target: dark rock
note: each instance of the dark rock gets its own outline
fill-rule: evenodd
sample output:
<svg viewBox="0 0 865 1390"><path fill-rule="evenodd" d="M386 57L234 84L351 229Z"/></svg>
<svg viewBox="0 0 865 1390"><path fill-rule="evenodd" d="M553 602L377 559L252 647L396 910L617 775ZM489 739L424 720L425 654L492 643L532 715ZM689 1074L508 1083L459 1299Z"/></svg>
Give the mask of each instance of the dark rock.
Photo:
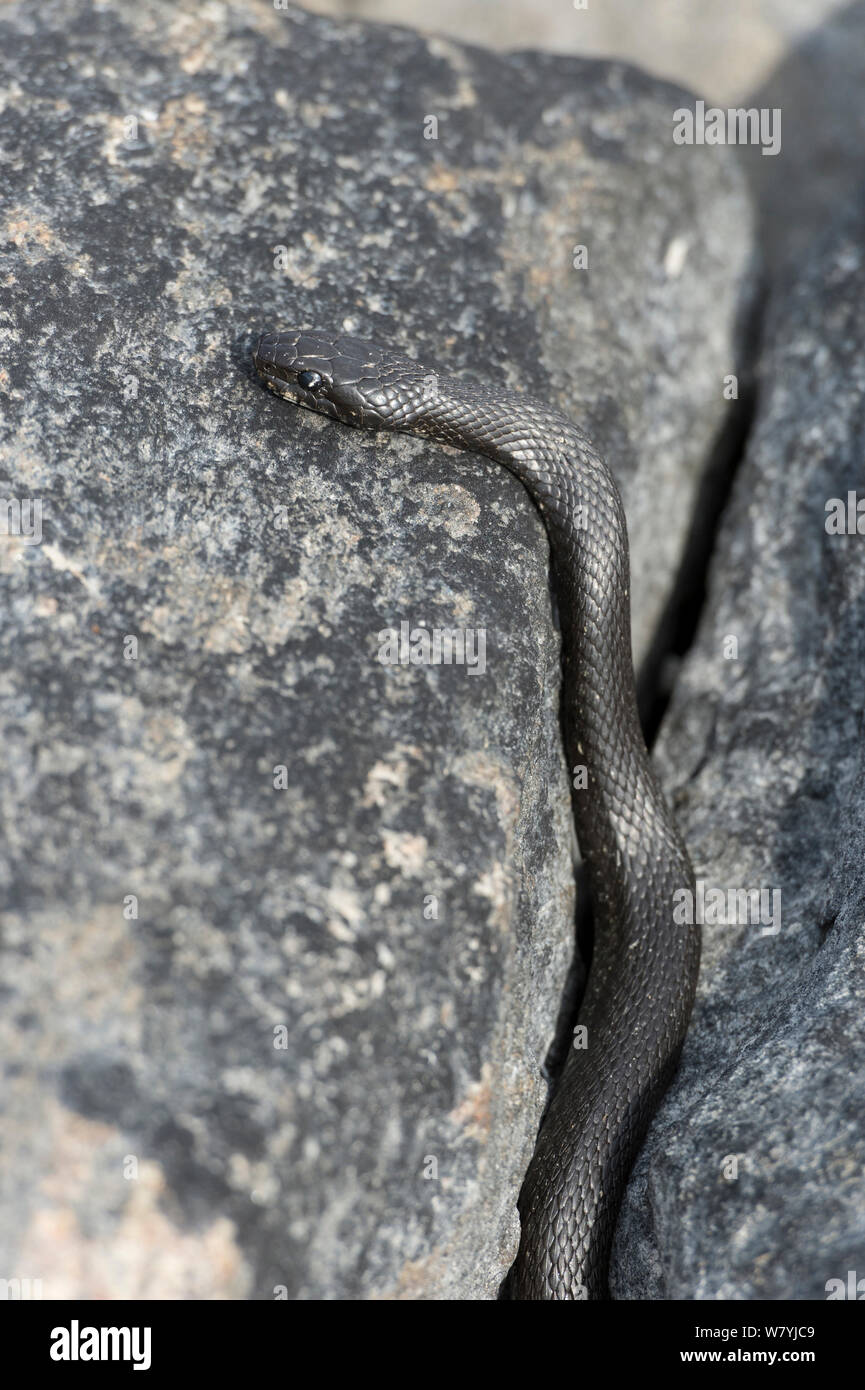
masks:
<svg viewBox="0 0 865 1390"><path fill-rule="evenodd" d="M377 440L295 412L259 387L248 351L257 331L291 321L342 326L538 395L580 417L616 467L632 522L637 648L644 655L678 562L702 465L727 412L722 377L738 368L737 315L750 290L749 211L738 172L725 153L674 148L670 133L679 93L622 66L528 55L500 58L404 32L333 23L263 5L78 4L70 1L2 9L4 229L0 462L8 498L42 503L42 543L12 536L2 544L3 893L2 1058L10 1073L1 1234L4 1273L42 1277L46 1297L329 1297L492 1298L515 1248L515 1201L545 1097L541 1069L571 948L573 897L568 786L557 723L559 675L543 525L519 485L496 466L410 440ZM486 668L381 665L378 632L405 623L486 630ZM589 271L571 268L575 244L588 246ZM424 140L426 116L438 116L439 140Z"/></svg>
<svg viewBox="0 0 865 1390"><path fill-rule="evenodd" d="M730 925L706 925L698 1002L679 1074L634 1171L617 1232L611 1285L618 1298L825 1300L829 1280L865 1275L865 1042L861 1026L865 996L861 963L865 912L865 813L863 765L865 630L865 492L863 488L863 425L865 421L865 214L858 210L828 244L813 249L797 287L777 296L767 325L756 425L718 541L708 603L696 646L686 662L658 752L670 786L680 788L677 811L698 872L709 888L780 890L780 931L771 930L771 898L757 926L733 911ZM827 504L855 492L862 510L859 534L827 534ZM736 658L724 659L731 637L739 644Z"/></svg>
<svg viewBox="0 0 865 1390"><path fill-rule="evenodd" d="M760 87L743 105L782 110L782 148L778 157L763 157L755 147L741 150L754 191L761 223L761 243L768 268L777 281L795 278L816 237L821 237L834 216L833 209L847 207L851 193L865 185L865 2L857 0L825 18L797 42Z"/></svg>

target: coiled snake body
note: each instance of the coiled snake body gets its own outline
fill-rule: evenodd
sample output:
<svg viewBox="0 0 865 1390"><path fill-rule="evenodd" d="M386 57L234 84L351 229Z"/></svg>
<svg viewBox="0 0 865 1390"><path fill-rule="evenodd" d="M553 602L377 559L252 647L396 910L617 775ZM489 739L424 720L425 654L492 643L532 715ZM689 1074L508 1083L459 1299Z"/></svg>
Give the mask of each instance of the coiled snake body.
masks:
<svg viewBox="0 0 865 1390"><path fill-rule="evenodd" d="M291 330L263 335L254 356L258 373L280 396L364 429L408 431L500 462L523 482L547 523L560 616L563 666L562 723L569 769L585 768L572 797L578 841L589 872L595 927L594 954L579 1017L588 1045L571 1048L544 1122L519 1201L522 1239L508 1290L513 1299L605 1298L609 1255L621 1193L645 1131L676 1066L691 1011L699 962L699 930L674 911L676 890L694 890L689 858L653 774L638 719L631 652L628 542L622 503L611 473L580 431L565 417L522 396L438 373L383 346L321 331Z"/></svg>

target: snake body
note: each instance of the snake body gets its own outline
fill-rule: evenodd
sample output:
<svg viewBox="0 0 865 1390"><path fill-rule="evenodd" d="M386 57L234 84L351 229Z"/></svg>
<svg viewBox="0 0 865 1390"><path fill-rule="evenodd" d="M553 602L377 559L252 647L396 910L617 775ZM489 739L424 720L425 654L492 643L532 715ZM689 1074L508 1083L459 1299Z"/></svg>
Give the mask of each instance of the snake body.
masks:
<svg viewBox="0 0 865 1390"><path fill-rule="evenodd" d="M691 1012L699 963L699 930L675 910L678 890L694 891L689 857L653 773L639 723L631 652L628 541L623 507L614 478L579 429L564 416L519 394L440 374L385 346L315 330L289 330L262 336L254 358L258 373L277 393L300 405L363 428L406 432L487 456L509 469L525 485L547 525L561 628L563 674L562 725L569 768L586 770L574 777L573 810L580 849L588 869L595 924L595 947L574 1042L554 1092L520 1196L521 1240L507 1296L524 1300L565 1300L606 1297L610 1248L623 1189L645 1131L676 1066Z"/></svg>

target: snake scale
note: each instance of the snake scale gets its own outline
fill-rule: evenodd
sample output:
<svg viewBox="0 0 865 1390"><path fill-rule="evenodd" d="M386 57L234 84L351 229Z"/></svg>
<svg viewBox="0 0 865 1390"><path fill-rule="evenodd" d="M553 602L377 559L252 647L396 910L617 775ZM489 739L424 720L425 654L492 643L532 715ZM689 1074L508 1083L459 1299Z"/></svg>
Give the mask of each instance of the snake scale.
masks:
<svg viewBox="0 0 865 1390"><path fill-rule="evenodd" d="M291 330L262 335L253 360L260 377L282 397L348 424L368 429L406 432L489 457L510 470L525 486L547 525L561 629L563 680L561 711L567 766L586 769L571 797L578 840L588 870L595 925L595 947L579 1018L587 1045L570 1047L520 1195L521 1240L506 1296L521 1300L565 1300L606 1298L610 1248L623 1189L648 1124L676 1066L692 1008L700 955L699 928L676 920L674 893L694 888L688 855L653 773L639 722L631 652L628 539L622 503L612 474L580 430L564 416L522 395L439 373L385 346L319 330Z"/></svg>

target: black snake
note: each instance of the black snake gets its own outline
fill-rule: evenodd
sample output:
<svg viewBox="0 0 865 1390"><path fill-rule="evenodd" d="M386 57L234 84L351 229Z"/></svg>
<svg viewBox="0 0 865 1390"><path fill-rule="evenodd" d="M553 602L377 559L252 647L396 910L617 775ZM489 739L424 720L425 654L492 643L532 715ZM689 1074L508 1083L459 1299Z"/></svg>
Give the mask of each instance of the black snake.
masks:
<svg viewBox="0 0 865 1390"><path fill-rule="evenodd" d="M638 718L631 652L628 542L622 503L612 475L581 432L567 418L521 395L438 373L387 347L323 331L290 330L262 335L255 354L256 370L280 396L349 424L371 429L407 432L491 457L523 482L547 524L560 617L563 667L562 722L569 768L585 768L585 786L572 792L579 847L589 870L596 944L578 1022L586 1029L587 1046L570 1048L520 1195L521 1239L507 1294L516 1299L605 1298L610 1247L623 1188L644 1133L677 1064L695 993L700 947L698 927L677 921L674 893L694 888L688 855L653 774Z"/></svg>

